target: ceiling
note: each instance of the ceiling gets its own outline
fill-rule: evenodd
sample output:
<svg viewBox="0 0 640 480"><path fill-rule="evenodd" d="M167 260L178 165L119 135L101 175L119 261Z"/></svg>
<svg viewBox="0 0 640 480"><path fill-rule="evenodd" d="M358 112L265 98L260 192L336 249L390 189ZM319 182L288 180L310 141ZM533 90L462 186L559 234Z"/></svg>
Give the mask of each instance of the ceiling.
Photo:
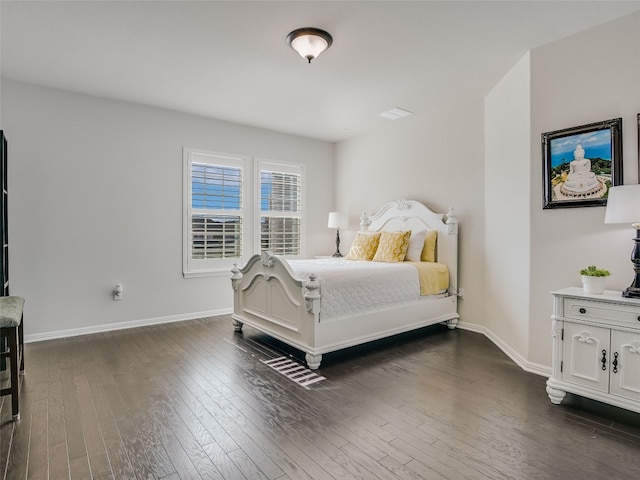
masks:
<svg viewBox="0 0 640 480"><path fill-rule="evenodd" d="M0 1L1 69L4 78L116 99L131 101L333 142L350 137L388 120L378 114L395 106L423 115L437 110L450 102L485 95L528 50L639 10L640 1L331 1ZM309 64L288 47L285 38L291 30L309 25L329 31L335 40L331 48Z"/></svg>

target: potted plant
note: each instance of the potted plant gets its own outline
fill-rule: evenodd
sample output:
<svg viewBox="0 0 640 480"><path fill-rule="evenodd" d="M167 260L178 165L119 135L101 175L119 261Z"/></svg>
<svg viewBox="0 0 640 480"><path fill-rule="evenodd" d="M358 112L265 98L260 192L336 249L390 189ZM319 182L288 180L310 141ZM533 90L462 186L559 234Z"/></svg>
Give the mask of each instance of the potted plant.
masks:
<svg viewBox="0 0 640 480"><path fill-rule="evenodd" d="M606 279L610 274L609 270L600 269L593 265L586 267L580 271L583 287L585 293L596 294L601 294L604 292L606 285Z"/></svg>

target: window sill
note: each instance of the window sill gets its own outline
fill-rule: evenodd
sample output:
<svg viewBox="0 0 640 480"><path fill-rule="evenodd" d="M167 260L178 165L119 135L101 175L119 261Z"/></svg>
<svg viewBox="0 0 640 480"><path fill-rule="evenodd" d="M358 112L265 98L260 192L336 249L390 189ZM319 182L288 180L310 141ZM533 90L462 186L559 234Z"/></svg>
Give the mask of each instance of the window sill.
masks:
<svg viewBox="0 0 640 480"><path fill-rule="evenodd" d="M224 276L229 277L231 276L231 269L220 269L218 270L195 271L187 272L183 272L183 277L186 279L191 278L214 277L220 277Z"/></svg>

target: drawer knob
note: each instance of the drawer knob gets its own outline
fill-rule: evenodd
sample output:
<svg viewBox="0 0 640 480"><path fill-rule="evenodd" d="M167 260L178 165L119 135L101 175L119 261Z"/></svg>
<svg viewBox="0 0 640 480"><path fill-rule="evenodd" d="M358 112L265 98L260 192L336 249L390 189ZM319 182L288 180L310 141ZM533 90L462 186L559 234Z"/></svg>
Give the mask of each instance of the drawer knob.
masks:
<svg viewBox="0 0 640 480"><path fill-rule="evenodd" d="M581 314L585 314L586 313L586 309L582 307L579 310L579 311ZM640 322L640 317L638 317L638 318Z"/></svg>

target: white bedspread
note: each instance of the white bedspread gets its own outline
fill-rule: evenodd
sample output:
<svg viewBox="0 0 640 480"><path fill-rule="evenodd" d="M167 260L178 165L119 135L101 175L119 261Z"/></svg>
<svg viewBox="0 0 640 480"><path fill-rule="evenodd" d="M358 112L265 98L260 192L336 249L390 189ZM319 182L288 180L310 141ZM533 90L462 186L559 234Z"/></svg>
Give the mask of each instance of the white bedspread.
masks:
<svg viewBox="0 0 640 480"><path fill-rule="evenodd" d="M287 261L298 279L307 280L310 274L316 274L320 284L321 302L320 321L335 320L344 317L416 302L420 301L420 286L418 273L415 267L401 263L388 263L332 259L298 260Z"/></svg>

